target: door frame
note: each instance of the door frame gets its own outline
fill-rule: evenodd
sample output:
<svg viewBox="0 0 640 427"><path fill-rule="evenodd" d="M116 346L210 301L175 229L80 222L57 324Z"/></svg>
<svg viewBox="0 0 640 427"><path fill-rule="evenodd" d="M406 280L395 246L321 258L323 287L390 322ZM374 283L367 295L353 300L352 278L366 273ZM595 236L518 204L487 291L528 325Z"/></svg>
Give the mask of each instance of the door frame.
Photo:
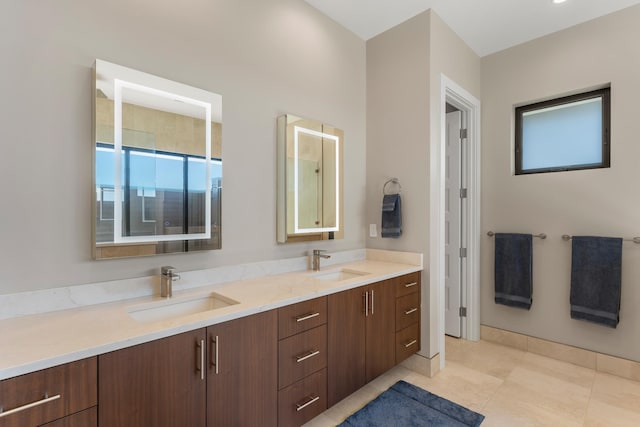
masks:
<svg viewBox="0 0 640 427"><path fill-rule="evenodd" d="M445 225L444 216L446 135L446 102L463 111L463 125L467 127L468 161L468 196L467 200L468 210L467 222L468 226L466 284L466 289L461 290L463 306L467 306L467 317L462 320L461 338L476 341L480 339L480 197L481 185L480 181L481 137L480 127L481 121L481 108L480 101L446 75L441 74L440 83L440 140L431 146L432 159L431 202L430 228L431 232L430 253L430 283L436 285L437 299L437 327L432 329L437 331L441 370L445 365L445 290L444 267Z"/></svg>

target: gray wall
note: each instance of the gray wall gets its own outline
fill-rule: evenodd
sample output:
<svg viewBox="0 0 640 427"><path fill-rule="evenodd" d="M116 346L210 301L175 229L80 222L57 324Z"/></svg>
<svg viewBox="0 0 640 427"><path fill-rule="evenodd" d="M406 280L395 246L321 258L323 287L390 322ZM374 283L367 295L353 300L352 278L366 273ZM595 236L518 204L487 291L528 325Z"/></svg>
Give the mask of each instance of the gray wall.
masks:
<svg viewBox="0 0 640 427"><path fill-rule="evenodd" d="M0 15L0 55L3 62L0 140L0 193L2 200L0 227L0 294L156 274L161 264L170 264L184 271L224 265L305 255L308 249L317 247L331 251L364 248L365 152L365 42L300 0L213 0L182 3L164 0L55 1L5 0ZM224 179L222 251L217 251L98 262L91 259L92 149L91 120L91 69L95 57L215 92L223 95L223 145ZM284 245L276 244L275 219L276 145L276 116L289 112L330 123L345 130L345 239L341 241Z"/></svg>
<svg viewBox="0 0 640 427"><path fill-rule="evenodd" d="M482 59L483 144L482 149L482 231L525 232L545 232L550 236L544 241L534 239L533 275L534 279L533 306L529 312L497 305L493 301L493 240L484 236L482 242L482 324L640 361L640 344L637 333L640 322L640 246L628 242L623 245L621 321L616 330L570 319L569 298L571 245L561 239L561 234L633 237L640 235L640 205L637 188L640 153L637 128L637 101L640 96L639 72L640 68L640 7L634 7L495 54ZM603 169L518 176L513 175L513 109L515 105L579 91L611 82L611 168Z"/></svg>
<svg viewBox="0 0 640 427"><path fill-rule="evenodd" d="M480 86L480 59L436 14L429 10L367 41L367 224L376 224L380 234L382 192L384 183L392 177L397 177L402 185L403 234L399 239L367 237L367 248L420 252L424 254L425 269L423 273L422 354L431 357L437 353L437 333L438 322L437 289L429 284L430 226L430 159L433 144L440 144L440 76L442 72L479 98Z"/></svg>

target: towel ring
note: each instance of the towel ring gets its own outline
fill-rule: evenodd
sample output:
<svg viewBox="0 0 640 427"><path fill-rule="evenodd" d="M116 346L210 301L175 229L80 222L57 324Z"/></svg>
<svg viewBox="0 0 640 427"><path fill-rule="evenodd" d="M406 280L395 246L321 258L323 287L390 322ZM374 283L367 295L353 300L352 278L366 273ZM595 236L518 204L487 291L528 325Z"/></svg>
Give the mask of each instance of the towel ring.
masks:
<svg viewBox="0 0 640 427"><path fill-rule="evenodd" d="M383 195L392 194L400 194L402 190L401 184L399 182L398 178L392 178L385 182L384 186L383 187ZM387 186L390 184L394 184L398 186L398 191L395 193L387 193Z"/></svg>

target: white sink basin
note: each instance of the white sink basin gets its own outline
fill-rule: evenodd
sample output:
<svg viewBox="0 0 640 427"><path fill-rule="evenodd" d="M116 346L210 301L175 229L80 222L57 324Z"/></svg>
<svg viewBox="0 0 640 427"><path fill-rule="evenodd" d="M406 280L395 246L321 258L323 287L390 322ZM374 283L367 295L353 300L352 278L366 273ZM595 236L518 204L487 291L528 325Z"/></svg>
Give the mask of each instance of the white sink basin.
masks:
<svg viewBox="0 0 640 427"><path fill-rule="evenodd" d="M209 293L187 297L168 298L161 301L157 301L128 307L127 312L131 317L140 322L148 322L171 319L230 306L239 303L236 301L228 298L216 293Z"/></svg>
<svg viewBox="0 0 640 427"><path fill-rule="evenodd" d="M314 274L313 277L320 280L333 281L341 281L350 279L370 274L371 273L356 270L346 269L340 269L336 270L330 270Z"/></svg>

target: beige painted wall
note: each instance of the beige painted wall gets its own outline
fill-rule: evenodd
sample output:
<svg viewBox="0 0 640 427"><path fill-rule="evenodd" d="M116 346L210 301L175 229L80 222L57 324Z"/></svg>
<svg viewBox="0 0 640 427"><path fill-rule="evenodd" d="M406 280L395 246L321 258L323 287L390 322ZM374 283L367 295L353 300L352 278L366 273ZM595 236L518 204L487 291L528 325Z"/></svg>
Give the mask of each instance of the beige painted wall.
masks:
<svg viewBox="0 0 640 427"><path fill-rule="evenodd" d="M437 353L437 288L429 284L430 224L430 168L431 144L440 144L440 72L445 74L479 98L480 88L480 60L444 22L433 11L427 11L367 41L367 224L376 224L380 234L382 191L384 182L396 176L402 186L403 234L399 239L367 237L367 248L423 252L426 267L423 273L422 330L422 354L431 357Z"/></svg>
<svg viewBox="0 0 640 427"><path fill-rule="evenodd" d="M365 42L300 0L227 0L197 1L184 4L162 0L88 2L83 0L60 0L53 2L30 0L6 0L0 15L0 54L3 64L0 140L0 193L3 207L0 224L0 294L156 274L160 266L170 264L183 271L225 265L305 255L312 247L332 251L364 248L365 159ZM216 251L120 260L96 261L91 260L91 164L92 148L91 121L91 68L96 57L223 95L222 151L224 180L222 250ZM283 245L276 244L276 117L287 112L333 124L345 131L345 236L343 240Z"/></svg>
<svg viewBox="0 0 640 427"><path fill-rule="evenodd" d="M562 234L634 237L640 235L640 204L637 187L640 155L637 133L637 101L640 95L640 44L640 7L634 7L507 50L482 59L483 128L482 143L482 231L548 233L546 241L534 239L533 275L534 279L533 306L529 312L493 304L493 240L485 236L482 241L481 278L482 323L491 326L640 361L640 341L637 334L640 323L640 246L625 242L623 247L621 320L616 330L570 319L569 298L571 246L560 238ZM611 82L611 168L605 169L517 176L513 175L513 105L578 91Z"/></svg>

